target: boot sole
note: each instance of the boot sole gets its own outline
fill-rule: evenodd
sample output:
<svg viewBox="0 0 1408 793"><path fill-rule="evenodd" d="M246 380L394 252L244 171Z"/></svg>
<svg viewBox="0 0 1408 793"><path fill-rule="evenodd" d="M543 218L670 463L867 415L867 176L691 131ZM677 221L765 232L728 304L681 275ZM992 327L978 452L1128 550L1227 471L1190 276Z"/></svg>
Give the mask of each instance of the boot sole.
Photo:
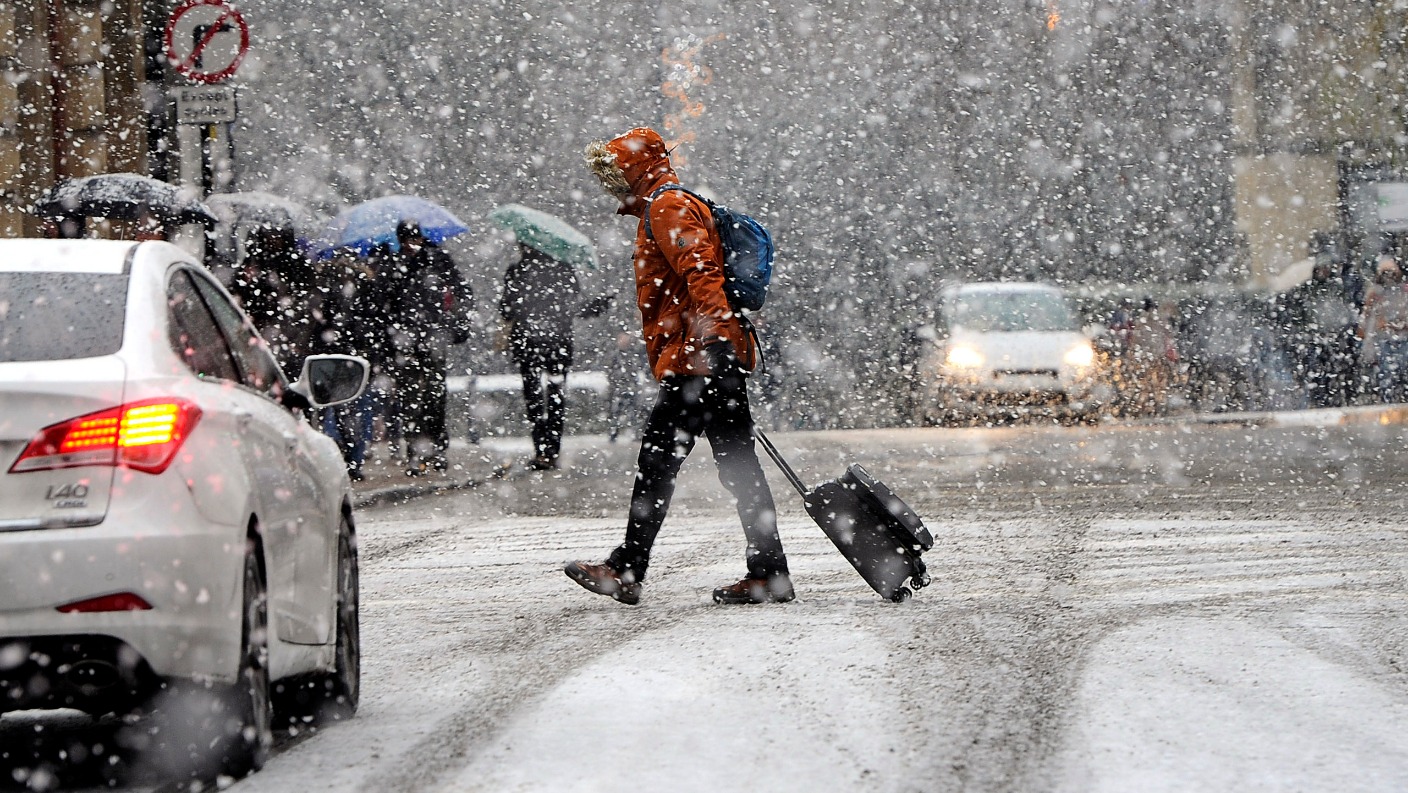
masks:
<svg viewBox="0 0 1408 793"><path fill-rule="evenodd" d="M568 567L563 569L567 576L588 591L597 594L610 597L614 600L626 605L638 605L640 597L639 592L627 593L625 585L618 584L609 591L605 588L594 578L572 567Z"/></svg>
<svg viewBox="0 0 1408 793"><path fill-rule="evenodd" d="M715 590L713 597L714 603L722 605L760 605L772 603L786 603L795 600L795 593L784 596L774 597L770 596L760 600L754 599L750 596L739 597L730 595L725 595Z"/></svg>

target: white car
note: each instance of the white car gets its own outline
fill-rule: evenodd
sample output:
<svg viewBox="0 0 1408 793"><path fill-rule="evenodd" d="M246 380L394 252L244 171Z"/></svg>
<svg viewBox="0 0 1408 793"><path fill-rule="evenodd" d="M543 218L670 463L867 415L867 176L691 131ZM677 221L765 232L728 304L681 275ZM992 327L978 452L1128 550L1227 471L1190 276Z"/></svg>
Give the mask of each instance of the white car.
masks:
<svg viewBox="0 0 1408 793"><path fill-rule="evenodd" d="M1045 284L997 282L950 286L942 291L935 323L920 330L923 346L915 374L914 408L918 422L929 424L962 422L1005 414L1043 413L1068 418L1094 418L1109 397L1109 388L1100 376L1098 360L1089 338L1083 333L1060 288Z"/></svg>
<svg viewBox="0 0 1408 793"><path fill-rule="evenodd" d="M202 692L211 705L154 739L171 753L203 743L217 772L239 776L259 767L270 746L273 692L288 689L290 708L355 710L359 692L358 573L349 476L336 444L309 423L309 410L354 398L366 386L367 361L350 356L312 356L298 381L290 385L242 311L206 269L170 243L81 240L4 240L0 242L0 710L75 708L93 713L162 712L159 697L181 688Z"/></svg>

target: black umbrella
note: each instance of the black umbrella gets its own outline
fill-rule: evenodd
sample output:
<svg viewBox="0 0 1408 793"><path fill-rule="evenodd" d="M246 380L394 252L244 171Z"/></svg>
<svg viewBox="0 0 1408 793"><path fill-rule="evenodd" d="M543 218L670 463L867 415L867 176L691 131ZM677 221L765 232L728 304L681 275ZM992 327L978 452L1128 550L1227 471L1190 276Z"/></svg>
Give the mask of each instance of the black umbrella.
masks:
<svg viewBox="0 0 1408 793"><path fill-rule="evenodd" d="M211 210L200 201L197 193L191 188L178 187L149 177L130 173L114 173L67 179L46 191L34 205L34 214L51 218L80 217L97 217L124 220L140 220L145 210L168 223L179 225L190 223L212 224L217 220Z"/></svg>

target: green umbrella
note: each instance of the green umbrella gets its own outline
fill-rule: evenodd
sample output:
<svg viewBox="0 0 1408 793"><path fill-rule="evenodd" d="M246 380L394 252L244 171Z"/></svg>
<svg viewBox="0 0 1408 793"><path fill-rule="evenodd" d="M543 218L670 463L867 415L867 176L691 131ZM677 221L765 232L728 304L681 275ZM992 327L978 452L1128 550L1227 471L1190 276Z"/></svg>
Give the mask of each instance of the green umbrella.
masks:
<svg viewBox="0 0 1408 793"><path fill-rule="evenodd" d="M513 232L519 242L567 263L594 269L596 265L595 247L587 236L556 216L518 204L511 203L499 206L488 214L488 218L496 224Z"/></svg>

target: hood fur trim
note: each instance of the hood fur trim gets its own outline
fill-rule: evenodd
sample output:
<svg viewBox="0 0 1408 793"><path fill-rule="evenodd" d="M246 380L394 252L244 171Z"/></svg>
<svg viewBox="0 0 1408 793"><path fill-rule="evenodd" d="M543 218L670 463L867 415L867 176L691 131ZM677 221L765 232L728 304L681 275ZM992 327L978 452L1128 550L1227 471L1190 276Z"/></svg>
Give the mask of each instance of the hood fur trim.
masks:
<svg viewBox="0 0 1408 793"><path fill-rule="evenodd" d="M598 179L605 192L622 201L633 194L624 172L617 162L617 157L608 147L606 141L594 141L586 147L584 154L589 168Z"/></svg>

